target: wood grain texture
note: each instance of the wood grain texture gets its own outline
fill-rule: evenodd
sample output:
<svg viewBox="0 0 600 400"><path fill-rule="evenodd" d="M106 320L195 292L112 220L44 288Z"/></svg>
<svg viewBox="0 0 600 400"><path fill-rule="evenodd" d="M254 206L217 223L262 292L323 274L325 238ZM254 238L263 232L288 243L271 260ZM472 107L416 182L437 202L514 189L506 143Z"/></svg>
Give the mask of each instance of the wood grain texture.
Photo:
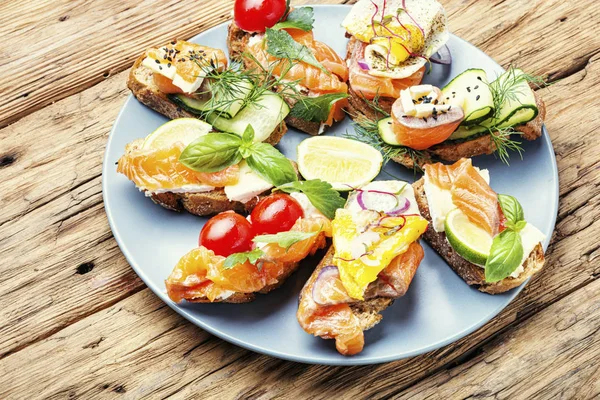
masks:
<svg viewBox="0 0 600 400"><path fill-rule="evenodd" d="M599 395L598 370L593 369L592 357L598 357L598 277L600 273L600 169L597 112L582 112L582 102L594 110L600 95L600 60L599 3L592 0L571 4L554 0L442 1L448 10L451 30L482 48L504 66L513 61L532 72L563 80L540 91L548 104L548 126L557 156L560 178L560 208L556 231L548 253L548 266L503 313L477 332L443 349L408 360L376 366L341 368L301 365L254 354L214 338L180 318L151 293L131 270L113 239L104 213L101 195L101 165L108 132L126 96L124 71L143 48L176 37L188 37L227 18L231 1L202 0L200 13L188 12L200 3L192 1L109 0L40 2L8 0L0 3L0 34L11 39L0 50L3 60L0 64L0 127L25 116L0 132L0 398L125 397L290 398L346 396L356 398L403 396L517 397L527 395L589 398ZM509 371L511 386L495 376L495 371ZM520 383L545 374L534 386Z"/></svg>
<svg viewBox="0 0 600 400"><path fill-rule="evenodd" d="M16 320L12 323L31 334L35 326L48 330L49 338L31 343L28 347L7 356L0 363L6 374L0 374L0 386L9 393L36 394L26 376L14 376L8 366L25 365L35 359L47 359L49 364L40 363L33 372L44 389L44 397L67 395L80 396L103 396L108 393L121 392L132 398L164 396L175 393L181 397L192 397L200 393L216 398L226 393L228 397L263 397L294 396L300 398L312 395L335 396L343 388L346 395L357 397L382 397L392 395L435 372L441 373L474 351L480 351L480 344L491 339L500 340L539 311L560 303L563 298L594 281L600 272L597 260L597 242L581 239L600 235L600 223L596 222L600 198L594 157L572 157L573 148L568 143L577 142L582 147L590 147L590 155L600 150L599 146L588 133L600 128L600 122L591 118L574 124L569 109L577 107L578 98L569 98L568 93L585 87L600 88L600 63L594 58L586 69L542 91L552 117L548 123L559 154L559 167L562 174L579 165L577 183L581 189L577 197L566 189L576 184L567 173L561 183L561 194L572 200L562 203L557 233L550 250L547 270L534 280L511 306L484 328L450 346L416 358L383 365L349 368L335 368L295 364L248 352L209 336L176 315L146 289L120 302L116 293L90 293L89 301L111 306L103 311L86 313L74 308L74 300L63 298L57 307L44 310L46 317L32 316L22 325ZM108 259L97 261L94 270L117 264L124 271L129 270L120 253L116 250ZM60 275L55 282L47 277L43 282L55 286L54 292L72 291L73 281L64 281ZM61 312L80 316L79 321L57 332L52 332L70 322L60 319ZM549 340L546 334L530 336L532 342ZM515 380L531 374L529 368L515 373ZM104 221L97 236L111 235ZM53 351L62 355L59 360L51 355ZM45 110L64 106L59 102ZM36 307L37 302L32 300L28 307ZM13 330L6 332L8 336L16 334ZM12 297L5 297L7 306ZM161 382L151 386L146 382ZM552 340L562 340L559 335ZM27 338L19 337L20 343ZM90 224L99 224L95 219Z"/></svg>

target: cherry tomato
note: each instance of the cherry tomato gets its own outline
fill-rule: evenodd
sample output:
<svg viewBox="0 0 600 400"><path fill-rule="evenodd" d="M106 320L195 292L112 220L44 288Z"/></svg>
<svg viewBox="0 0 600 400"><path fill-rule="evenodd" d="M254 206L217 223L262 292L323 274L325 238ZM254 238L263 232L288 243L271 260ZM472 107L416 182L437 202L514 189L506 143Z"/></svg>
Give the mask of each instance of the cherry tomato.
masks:
<svg viewBox="0 0 600 400"><path fill-rule="evenodd" d="M289 231L298 219L304 216L303 210L300 204L292 197L286 194L273 194L261 200L252 211L251 218L253 228L256 235L265 234L272 234L285 231Z"/></svg>
<svg viewBox="0 0 600 400"><path fill-rule="evenodd" d="M226 257L234 253L250 251L252 246L252 239L254 236L252 226L248 220L242 216L232 211L225 211L209 219L200 232L199 241L199 245L207 248L216 254Z"/></svg>
<svg viewBox="0 0 600 400"><path fill-rule="evenodd" d="M270 28L276 24L283 16L286 10L286 0L236 0L234 7L234 19L237 25L243 30L249 32L265 32L266 28Z"/></svg>

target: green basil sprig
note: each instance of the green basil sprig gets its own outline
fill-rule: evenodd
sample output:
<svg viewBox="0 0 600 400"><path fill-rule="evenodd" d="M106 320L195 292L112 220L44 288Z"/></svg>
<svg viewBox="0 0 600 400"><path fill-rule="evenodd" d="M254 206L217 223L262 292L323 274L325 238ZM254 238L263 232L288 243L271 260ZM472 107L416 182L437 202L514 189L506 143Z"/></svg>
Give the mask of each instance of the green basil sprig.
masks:
<svg viewBox="0 0 600 400"><path fill-rule="evenodd" d="M340 193L333 189L329 183L316 179L312 180L304 181L298 181L290 182L279 186L274 190L280 190L287 193L298 192L304 193L312 204L316 208L328 218L333 220L336 210L344 207L346 200L341 197Z"/></svg>
<svg viewBox="0 0 600 400"><path fill-rule="evenodd" d="M254 143L254 129L249 124L242 137L234 134L224 133L210 133L199 138L186 147L178 160L188 168L201 172L216 172L238 163L245 158L249 166L253 171L267 181L275 186L298 180L297 174L291 162L287 158L271 145L264 143Z"/></svg>
<svg viewBox="0 0 600 400"><path fill-rule="evenodd" d="M485 269L485 281L492 283L502 280L509 276L520 266L524 251L521 236L519 233L527 224L524 218L524 213L522 207L516 198L508 195L499 194L498 200L503 213L507 221L507 228L493 239L489 257L486 262Z"/></svg>
<svg viewBox="0 0 600 400"><path fill-rule="evenodd" d="M281 247L287 250L293 245L297 243L312 237L316 235L319 231L310 232L290 231L286 231L284 232L280 232L276 234L267 234L255 236L252 240L256 243L277 243Z"/></svg>
<svg viewBox="0 0 600 400"><path fill-rule="evenodd" d="M314 12L312 7L299 7L301 8L296 8L290 12L284 20L279 22L272 27L272 29L279 29L292 28L299 29L305 31L310 31L313 29L314 19Z"/></svg>
<svg viewBox="0 0 600 400"><path fill-rule="evenodd" d="M264 255L264 252L258 248L247 252L235 253L228 256L225 260L223 266L224 269L230 269L239 264L245 263L247 261L254 265L255 265L260 258ZM256 266L260 270L261 268L260 263Z"/></svg>

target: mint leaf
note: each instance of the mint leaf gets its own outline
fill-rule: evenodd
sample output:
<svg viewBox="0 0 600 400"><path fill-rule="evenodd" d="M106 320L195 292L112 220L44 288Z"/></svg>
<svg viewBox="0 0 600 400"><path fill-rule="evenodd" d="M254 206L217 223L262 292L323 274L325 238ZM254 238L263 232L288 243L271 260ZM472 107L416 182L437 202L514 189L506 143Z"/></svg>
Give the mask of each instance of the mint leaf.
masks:
<svg viewBox="0 0 600 400"><path fill-rule="evenodd" d="M298 180L297 174L290 160L271 145L264 143L254 143L249 148L249 155L246 160L250 168L261 177L275 186Z"/></svg>
<svg viewBox="0 0 600 400"><path fill-rule="evenodd" d="M292 231L287 231L285 232L280 232L276 234L271 234L259 235L253 238L253 242L258 243L277 243L281 247L287 250L294 244L312 237L321 231L308 232Z"/></svg>
<svg viewBox="0 0 600 400"><path fill-rule="evenodd" d="M314 97L301 97L290 111L290 116L296 117L307 121L316 122L322 122L326 121L332 108L337 101L348 97L347 93L332 93Z"/></svg>
<svg viewBox="0 0 600 400"><path fill-rule="evenodd" d="M210 133L197 139L187 146L179 157L179 162L191 169L197 171L210 173L220 171L241 161L242 156L238 151L243 140L238 136L234 134L220 133Z"/></svg>
<svg viewBox="0 0 600 400"><path fill-rule="evenodd" d="M485 266L485 280L491 283L499 281L506 278L518 268L521 263L524 251L520 234L512 230L507 229L495 237L493 240L489 256Z"/></svg>
<svg viewBox="0 0 600 400"><path fill-rule="evenodd" d="M254 265L258 260L258 259L264 255L263 251L257 248L251 251L239 253L235 253L228 256L225 260L223 266L224 269L230 269L239 264L243 264L247 261Z"/></svg>
<svg viewBox="0 0 600 400"><path fill-rule="evenodd" d="M267 51L268 53L278 58L282 58L299 61L319 68L327 74L330 74L315 57L311 49L295 41L288 32L285 31L266 28Z"/></svg>
<svg viewBox="0 0 600 400"><path fill-rule="evenodd" d="M296 8L290 12L285 20L278 23L271 29L279 29L292 28L299 29L305 31L310 31L313 29L314 19L314 13L312 7L299 7L301 8Z"/></svg>
<svg viewBox="0 0 600 400"><path fill-rule="evenodd" d="M500 206L504 215L510 224L514 225L519 222L524 220L524 212L521 205L515 197L508 195L499 194L498 199Z"/></svg>
<svg viewBox="0 0 600 400"><path fill-rule="evenodd" d="M336 210L344 207L346 201L340 195L329 183L314 178L313 180L292 182L281 185L276 188L287 193L298 192L304 193L312 204L316 208L328 218L333 220Z"/></svg>

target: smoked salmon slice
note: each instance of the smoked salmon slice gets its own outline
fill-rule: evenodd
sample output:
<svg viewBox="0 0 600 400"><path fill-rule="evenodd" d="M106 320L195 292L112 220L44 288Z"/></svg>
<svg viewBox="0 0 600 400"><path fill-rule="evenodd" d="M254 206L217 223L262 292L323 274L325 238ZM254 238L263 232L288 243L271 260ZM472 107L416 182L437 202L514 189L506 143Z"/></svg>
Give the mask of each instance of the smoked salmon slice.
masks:
<svg viewBox="0 0 600 400"><path fill-rule="evenodd" d="M118 161L117 172L122 173L135 183L139 189L150 191L176 189L189 185L197 185L202 184L217 187L222 187L235 184L239 181L239 165L234 165L214 173L207 173L199 172L189 169L179 162L179 158L185 147L179 141L169 148L161 149L141 149L141 141L137 141L127 146L126 152Z"/></svg>
<svg viewBox="0 0 600 400"><path fill-rule="evenodd" d="M238 264L228 269L224 268L225 257L217 255L212 251L202 246L192 250L182 257L166 281L167 292L172 301L179 302L185 300L192 301L199 298L208 298L211 302L223 295L231 292L248 293L259 292L269 285L277 284L294 269L297 263L309 255L326 246L326 237L331 235L331 225L329 220L323 217L298 219L291 230L306 232L319 232L315 235L294 244L289 249L283 248L276 244L268 244L262 248L264 254L255 265L248 262Z"/></svg>
<svg viewBox="0 0 600 400"><path fill-rule="evenodd" d="M368 100L372 100L377 97L399 98L401 90L420 84L423 78L425 71L425 67L423 67L414 74L404 79L394 79L383 77L378 77L370 75L367 70L363 70L357 61L364 59L364 55L365 49L368 44L356 40L352 52L349 73L349 82L350 88Z"/></svg>
<svg viewBox="0 0 600 400"><path fill-rule="evenodd" d="M300 324L306 332L327 339L335 339L337 351L344 355L353 355L362 351L364 346L364 334L360 319L352 311L351 304L358 301L347 294L338 273L322 273L325 269L336 268L332 266L324 266L318 273L314 273L306 284L302 291L297 317ZM365 300L380 297L397 298L405 294L424 255L423 247L415 241L409 247L407 251L393 259L391 263L378 275L378 279L369 286L365 293Z"/></svg>
<svg viewBox="0 0 600 400"><path fill-rule="evenodd" d="M460 210L466 214L471 221L486 230L490 235L495 236L499 231L501 219L501 211L498 201L498 196L475 168L470 159L462 159L453 165L447 166L440 163L425 165L425 172L432 183L441 188L451 191L452 201Z"/></svg>

